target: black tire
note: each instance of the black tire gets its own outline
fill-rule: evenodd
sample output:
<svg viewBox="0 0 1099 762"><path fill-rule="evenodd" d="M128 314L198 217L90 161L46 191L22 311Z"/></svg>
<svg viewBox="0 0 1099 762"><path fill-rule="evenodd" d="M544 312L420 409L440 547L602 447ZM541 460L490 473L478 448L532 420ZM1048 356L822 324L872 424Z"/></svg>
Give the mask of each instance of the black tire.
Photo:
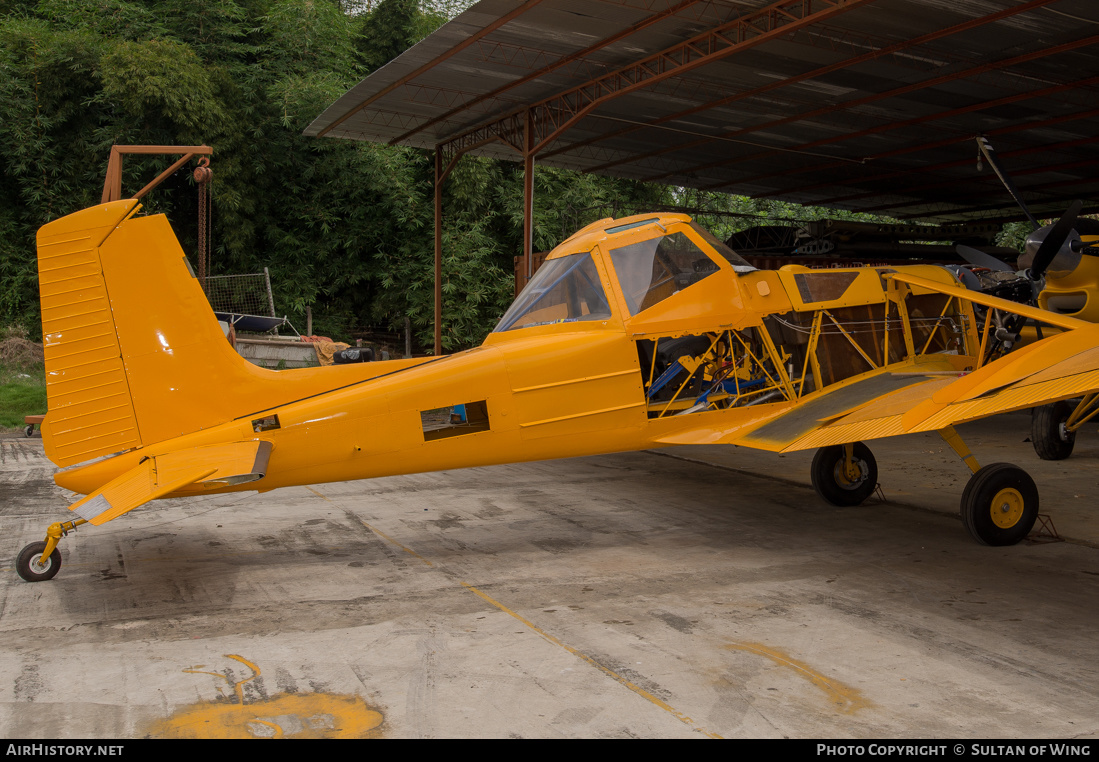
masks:
<svg viewBox="0 0 1099 762"><path fill-rule="evenodd" d="M853 454L855 462L861 473L856 481L848 481L843 477L844 446L836 445L820 448L814 457L811 468L812 484L820 496L829 503L838 506L854 506L863 503L874 491L877 485L878 472L875 459L869 448L863 442L855 442Z"/></svg>
<svg viewBox="0 0 1099 762"><path fill-rule="evenodd" d="M1006 546L1018 543L1029 534L1036 520L1039 507L1039 494L1033 479L1023 470L1011 464L997 463L984 466L972 476L963 493L961 503L961 514L964 526L973 538L980 544L992 546Z"/></svg>
<svg viewBox="0 0 1099 762"><path fill-rule="evenodd" d="M61 554L56 547L41 566L37 564L46 546L44 541L29 543L20 551L16 563L16 571L22 579L29 582L34 582L50 580L57 574L61 566Z"/></svg>
<svg viewBox="0 0 1099 762"><path fill-rule="evenodd" d="M1074 449L1075 432L1067 431L1065 424L1075 408L1073 404L1067 401L1060 401L1032 409L1031 440L1035 451L1039 458L1045 460L1061 460L1069 457Z"/></svg>
<svg viewBox="0 0 1099 762"><path fill-rule="evenodd" d="M29 437L33 436L34 430L34 424L28 424L25 429L25 436L29 438Z"/></svg>

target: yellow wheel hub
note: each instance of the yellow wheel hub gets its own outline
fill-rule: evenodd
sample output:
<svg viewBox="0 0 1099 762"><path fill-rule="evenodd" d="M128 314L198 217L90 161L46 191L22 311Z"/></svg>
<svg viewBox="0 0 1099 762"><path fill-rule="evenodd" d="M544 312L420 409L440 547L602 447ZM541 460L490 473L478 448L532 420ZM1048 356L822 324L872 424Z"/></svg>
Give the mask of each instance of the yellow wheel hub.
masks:
<svg viewBox="0 0 1099 762"><path fill-rule="evenodd" d="M1008 529L1016 525L1022 517L1024 510L1024 500L1020 492L1013 488L1006 488L999 491L993 499L990 508L990 512L993 523L1001 529Z"/></svg>
<svg viewBox="0 0 1099 762"><path fill-rule="evenodd" d="M863 472L860 461L854 461L850 470L846 469L845 462L841 460L836 466L834 470L835 482L841 487L845 489L851 489L860 484L864 479Z"/></svg>

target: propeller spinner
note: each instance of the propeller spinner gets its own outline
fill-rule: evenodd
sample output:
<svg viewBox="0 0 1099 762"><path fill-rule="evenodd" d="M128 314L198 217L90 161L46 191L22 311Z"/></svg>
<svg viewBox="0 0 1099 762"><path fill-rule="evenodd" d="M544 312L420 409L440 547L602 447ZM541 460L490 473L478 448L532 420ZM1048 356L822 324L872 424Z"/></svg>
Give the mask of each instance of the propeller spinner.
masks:
<svg viewBox="0 0 1099 762"><path fill-rule="evenodd" d="M1026 243L1027 252L1033 254L1033 263L1027 275L1033 280L1037 280L1047 273L1053 277L1064 277L1072 273L1080 263L1082 246L1080 236L1074 227L1083 202L1075 201L1055 224L1040 228L1028 236Z"/></svg>

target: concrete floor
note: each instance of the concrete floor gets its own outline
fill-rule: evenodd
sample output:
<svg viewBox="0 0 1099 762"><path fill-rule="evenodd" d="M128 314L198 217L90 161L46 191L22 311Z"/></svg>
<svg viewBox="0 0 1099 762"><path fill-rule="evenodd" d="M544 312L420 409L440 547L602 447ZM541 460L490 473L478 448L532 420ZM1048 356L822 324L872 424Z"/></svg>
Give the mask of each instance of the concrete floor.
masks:
<svg viewBox="0 0 1099 762"><path fill-rule="evenodd" d="M1099 436L1084 432L1070 461L1043 464L1024 441L1030 419L1015 414L961 428L981 463L1005 460L1027 467L1042 490L1042 507L1068 542L1039 542L995 549L974 544L957 518L957 501L969 471L933 434L873 443L886 501L845 509L826 506L808 485L809 452L782 457L738 448L684 448L287 489L272 493L160 501L98 528L84 528L62 541L64 565L57 579L33 585L18 580L10 563L20 548L65 514L66 495L53 485L39 439L0 439L0 530L8 560L0 581L0 733L9 738L131 738L153 736L597 737L1099 738L1099 532L1095 502L1099 477Z"/></svg>

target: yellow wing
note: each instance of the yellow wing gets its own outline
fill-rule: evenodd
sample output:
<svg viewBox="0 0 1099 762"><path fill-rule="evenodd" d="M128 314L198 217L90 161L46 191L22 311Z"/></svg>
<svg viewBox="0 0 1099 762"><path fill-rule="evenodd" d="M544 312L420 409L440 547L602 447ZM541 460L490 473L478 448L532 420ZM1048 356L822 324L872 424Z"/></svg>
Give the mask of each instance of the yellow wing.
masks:
<svg viewBox="0 0 1099 762"><path fill-rule="evenodd" d="M694 439L693 443L726 443L784 452L941 429L959 423L1099 391L1099 325L1087 324L1028 345L971 373L959 373L946 363L914 362L875 371L806 397L803 401L790 404L763 422L733 430L718 438L712 437L713 425L706 426L706 439ZM694 432L687 430L660 440L667 444L691 444Z"/></svg>

